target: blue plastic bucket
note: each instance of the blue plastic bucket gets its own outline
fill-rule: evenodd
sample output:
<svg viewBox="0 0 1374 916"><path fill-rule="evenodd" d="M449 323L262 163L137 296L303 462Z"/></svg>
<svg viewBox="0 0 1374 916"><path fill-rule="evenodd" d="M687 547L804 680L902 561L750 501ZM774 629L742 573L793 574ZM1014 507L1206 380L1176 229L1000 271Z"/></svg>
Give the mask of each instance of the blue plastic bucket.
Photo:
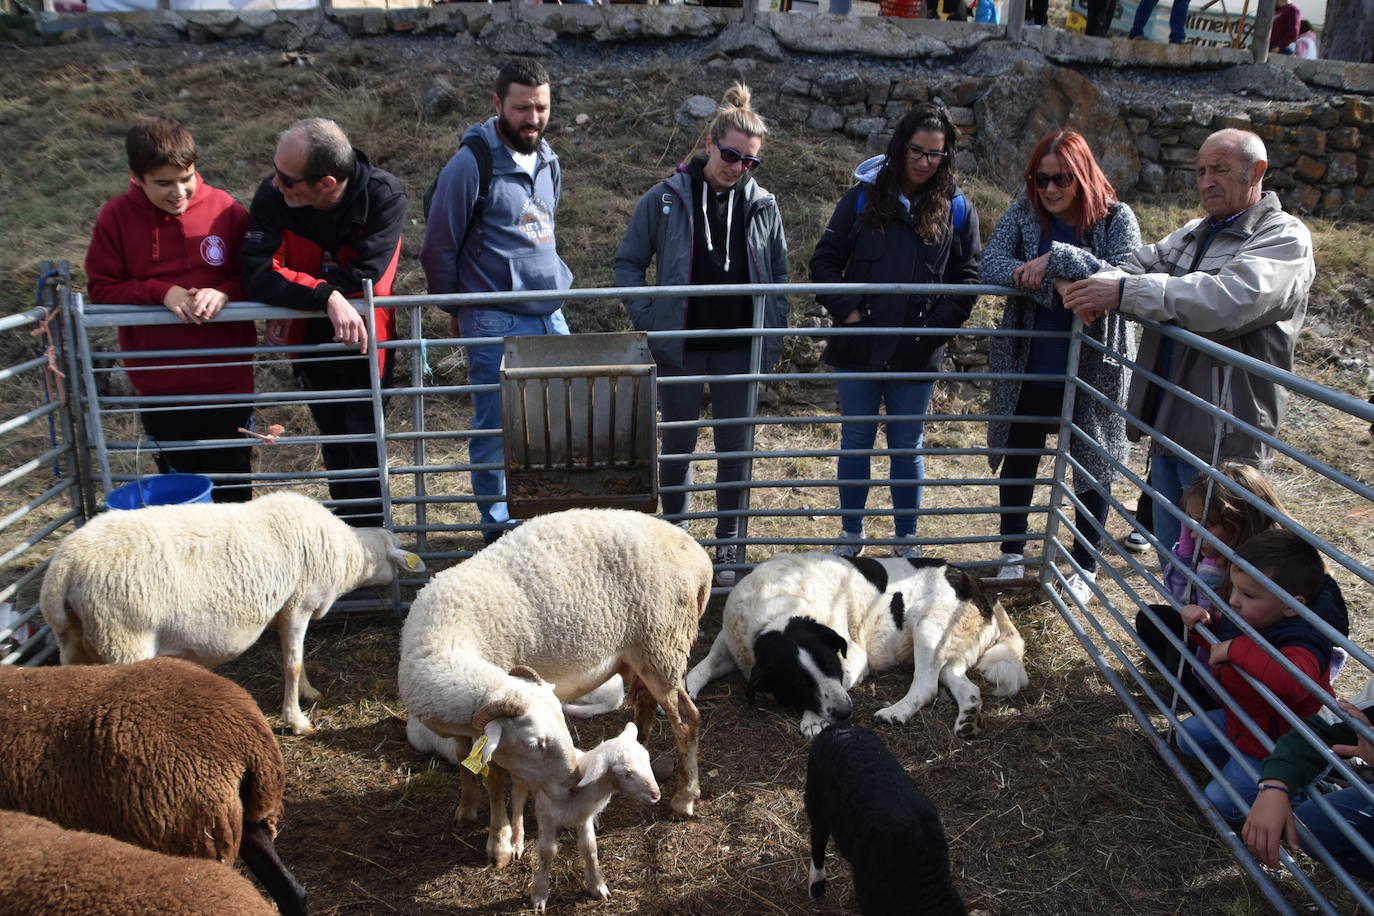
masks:
<svg viewBox="0 0 1374 916"><path fill-rule="evenodd" d="M109 509L128 510L157 505L172 505L210 502L214 482L206 476L194 474L166 474L147 477L125 484L110 491L106 497L106 505Z"/></svg>

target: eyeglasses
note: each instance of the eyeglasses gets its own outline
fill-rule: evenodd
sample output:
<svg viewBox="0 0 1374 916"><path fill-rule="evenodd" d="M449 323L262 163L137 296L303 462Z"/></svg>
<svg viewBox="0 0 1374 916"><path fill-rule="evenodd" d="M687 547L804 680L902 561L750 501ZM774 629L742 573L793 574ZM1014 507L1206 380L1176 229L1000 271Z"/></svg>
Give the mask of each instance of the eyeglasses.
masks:
<svg viewBox="0 0 1374 916"><path fill-rule="evenodd" d="M724 145L716 144L721 159L724 163L732 165L742 162L745 171L752 171L762 164L761 158L753 156L747 156L732 148Z"/></svg>
<svg viewBox="0 0 1374 916"><path fill-rule="evenodd" d="M907 143L906 148L909 156L913 159L919 161L924 160L938 163L950 154L946 151L937 151L927 150L915 144Z"/></svg>
<svg viewBox="0 0 1374 916"><path fill-rule="evenodd" d="M1069 173L1063 173L1049 174L1041 172L1034 175L1034 181L1037 188L1042 190L1047 188L1051 182L1058 188L1065 189L1074 184L1075 180L1074 176Z"/></svg>
<svg viewBox="0 0 1374 916"><path fill-rule="evenodd" d="M312 182L318 180L318 177L314 178L309 177L293 178L287 175L274 166L275 176L282 186L288 189L294 188L298 184Z"/></svg>

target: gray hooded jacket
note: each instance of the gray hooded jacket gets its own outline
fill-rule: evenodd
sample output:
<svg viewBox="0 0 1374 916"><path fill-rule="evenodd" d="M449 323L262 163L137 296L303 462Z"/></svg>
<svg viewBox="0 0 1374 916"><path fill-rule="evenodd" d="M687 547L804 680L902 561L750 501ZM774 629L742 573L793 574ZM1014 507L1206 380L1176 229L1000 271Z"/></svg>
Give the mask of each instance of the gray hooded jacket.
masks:
<svg viewBox="0 0 1374 916"><path fill-rule="evenodd" d="M614 282L618 287L644 286L650 262L656 260L656 286L690 285L693 250L693 197L688 173L682 165L671 177L657 184L640 198L614 258ZM780 283L788 280L788 253L782 222L775 198L748 177L741 188L748 231L749 278L752 283ZM627 298L623 302L634 328L644 331L683 330L688 308L686 297L667 298ZM651 349L661 369L666 372L682 369L686 344L682 338L651 341ZM783 295L767 296L764 311L764 327L787 327L788 301ZM781 355L782 338L770 337L764 339L763 370L771 368Z"/></svg>

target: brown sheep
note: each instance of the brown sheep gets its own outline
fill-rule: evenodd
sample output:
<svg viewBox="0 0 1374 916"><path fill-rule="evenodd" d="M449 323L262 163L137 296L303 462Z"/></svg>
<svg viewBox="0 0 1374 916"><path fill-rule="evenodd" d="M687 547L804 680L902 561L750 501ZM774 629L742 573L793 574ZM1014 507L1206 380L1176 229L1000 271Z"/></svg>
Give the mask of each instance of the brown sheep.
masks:
<svg viewBox="0 0 1374 916"><path fill-rule="evenodd" d="M161 855L99 834L65 830L46 820L21 813L0 811L0 899L4 899L4 912L13 916L248 916L274 916L275 912L248 880L226 865L210 861Z"/></svg>
<svg viewBox="0 0 1374 916"><path fill-rule="evenodd" d="M283 812L285 765L277 740L256 703L241 686L181 659L160 658L127 665L25 669L0 665L0 733L6 737L6 765L0 768L0 806L44 817L68 829L94 831L162 853L234 862L239 854L286 914L305 913L306 893L281 863L272 842Z"/></svg>

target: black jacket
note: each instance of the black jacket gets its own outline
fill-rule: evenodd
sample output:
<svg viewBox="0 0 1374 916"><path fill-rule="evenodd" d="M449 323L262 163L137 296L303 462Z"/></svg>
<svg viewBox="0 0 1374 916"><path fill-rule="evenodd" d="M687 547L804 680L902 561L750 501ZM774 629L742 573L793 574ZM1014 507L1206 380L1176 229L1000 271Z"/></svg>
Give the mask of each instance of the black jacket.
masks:
<svg viewBox="0 0 1374 916"><path fill-rule="evenodd" d="M883 234L859 220L857 209L859 189L864 186L871 196L873 186L855 185L840 200L816 248L809 266L812 280L817 282L976 283L981 252L978 213L970 200L962 227L947 232L937 244L922 242L909 213L901 212ZM837 327L857 308L864 316L858 327L959 327L968 319L976 299L972 296L867 295L817 296ZM825 361L840 370L936 371L940 366L948 336L848 336L831 338L824 355Z"/></svg>

